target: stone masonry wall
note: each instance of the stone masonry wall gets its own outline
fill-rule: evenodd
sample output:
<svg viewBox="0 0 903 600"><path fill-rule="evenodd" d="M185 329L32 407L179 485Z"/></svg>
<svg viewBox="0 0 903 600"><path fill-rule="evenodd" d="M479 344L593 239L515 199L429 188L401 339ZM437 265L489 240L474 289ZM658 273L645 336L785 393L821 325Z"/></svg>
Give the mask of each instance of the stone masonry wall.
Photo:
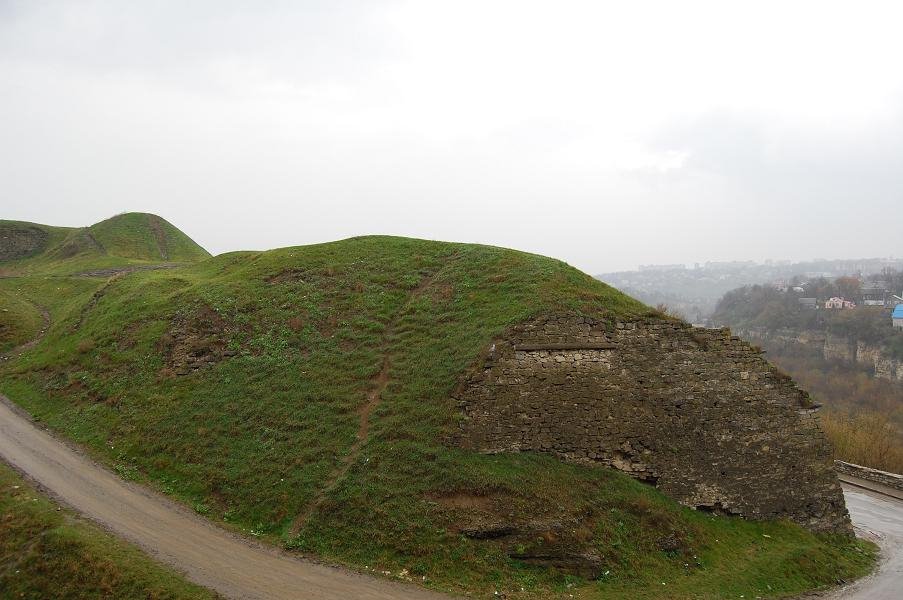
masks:
<svg viewBox="0 0 903 600"><path fill-rule="evenodd" d="M46 241L47 237L47 232L35 227L24 226L22 227L6 227L0 228L0 261L12 260L26 257L42 248Z"/></svg>
<svg viewBox="0 0 903 600"><path fill-rule="evenodd" d="M839 473L871 481L903 492L903 475L879 470L855 464L837 460L835 463L835 469Z"/></svg>
<svg viewBox="0 0 903 600"><path fill-rule="evenodd" d="M547 452L569 461L611 466L660 488L664 493L691 507L759 519L789 518L812 530L852 533L842 494L833 469L829 446L819 426L807 394L762 358L760 351L723 330L705 330L664 319L633 322L611 322L574 315L546 316L514 327L488 350L484 364L461 383L457 397L464 415L460 443L483 452Z"/></svg>

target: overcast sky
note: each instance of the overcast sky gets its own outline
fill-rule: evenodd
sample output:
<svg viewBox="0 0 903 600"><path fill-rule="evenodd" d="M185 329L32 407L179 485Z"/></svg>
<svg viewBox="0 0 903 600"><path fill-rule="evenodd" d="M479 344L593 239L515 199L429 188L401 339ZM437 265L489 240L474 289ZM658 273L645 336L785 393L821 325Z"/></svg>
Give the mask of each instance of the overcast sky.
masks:
<svg viewBox="0 0 903 600"><path fill-rule="evenodd" d="M496 244L552 255L592 273L658 263L742 259L883 256L900 255L903 218L903 2L600 2L451 1L377 2L80 1L0 0L0 217L61 225L86 225L124 211L154 212L171 221L213 252L304 244L374 233Z"/></svg>

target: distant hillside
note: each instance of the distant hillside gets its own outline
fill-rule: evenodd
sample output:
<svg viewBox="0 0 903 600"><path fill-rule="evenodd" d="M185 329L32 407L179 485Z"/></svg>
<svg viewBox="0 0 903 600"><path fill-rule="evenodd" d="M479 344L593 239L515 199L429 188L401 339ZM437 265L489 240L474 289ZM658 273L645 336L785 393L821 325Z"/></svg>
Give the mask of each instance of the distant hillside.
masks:
<svg viewBox="0 0 903 600"><path fill-rule="evenodd" d="M0 290L22 301L17 309L37 321L27 304L46 306L52 323L43 341L17 359L0 363L0 390L51 428L82 445L125 477L150 483L208 517L262 540L335 562L460 594L538 599L573 593L585 598L618 599L783 596L861 574L870 566L868 546L843 536L822 536L805 528L845 532L842 497L831 467L826 443L809 411L807 397L749 347L721 332L696 332L558 260L503 248L378 236L261 252L236 252L166 270L140 271L109 279L47 276L35 266L60 269L54 260L38 263L74 232L47 229L44 242L18 242L16 252L31 244L33 275L0 280ZM94 258L93 243L134 260L163 261L139 216L83 231L80 249ZM766 519L794 506L796 522L721 517L761 500ZM695 461L681 478L648 465L659 456L661 465ZM494 385L504 389L511 414L492 409ZM765 414L782 424L778 427L737 428L735 423L760 422ZM543 365L524 378L516 368L527 356ZM759 478L751 495L749 470L771 476L767 495ZM654 486L667 480L683 506ZM738 430L721 437L717 423ZM800 490L819 490L801 503ZM780 469L749 466L762 460ZM488 437L502 449L485 450ZM138 234L125 225L136 219Z"/></svg>
<svg viewBox="0 0 903 600"><path fill-rule="evenodd" d="M88 227L77 228L57 227L17 221L0 221L0 273L17 274L32 272L74 273L79 271L117 267L132 264L165 263L185 263L206 259L211 255L181 231L159 216L143 213L124 213Z"/></svg>
<svg viewBox="0 0 903 600"><path fill-rule="evenodd" d="M850 276L831 280L798 278L798 285L778 289L769 285L745 286L729 292L720 300L712 318L716 324L729 326L739 336L764 348L770 360L787 372L826 409L824 422L840 459L894 472L903 471L903 331L892 328L891 307L858 305L854 308L826 309L824 302L833 296L861 302L861 281ZM886 271L882 276L885 286L897 290L903 287L903 274ZM800 303L803 297L815 299L815 306Z"/></svg>
<svg viewBox="0 0 903 600"><path fill-rule="evenodd" d="M653 306L664 304L672 311L676 311L690 321L704 323L710 318L720 298L729 291L745 285L762 284L789 280L795 276L812 277L836 277L841 275L879 273L886 269L903 270L903 260L894 259L867 258L861 259L817 260L804 262L778 261L759 263L752 261L713 262L698 264L692 269L681 265L646 266L634 271L615 272L597 275L599 279Z"/></svg>
<svg viewBox="0 0 903 600"><path fill-rule="evenodd" d="M757 337L767 337L782 333L820 332L823 342L826 335L849 341L853 345L860 343L866 344L885 354L887 358L903 361L903 330L892 327L891 306L859 306L843 309L825 309L825 301L833 297L841 297L855 301L859 300L860 281L853 278L842 278L832 281L820 278L803 283L795 289L757 285L740 287L725 294L716 307L711 320L718 326L728 326L738 331L748 332ZM903 273L889 273L888 284L893 290L903 286ZM809 307L800 303L803 297L814 299L816 305Z"/></svg>

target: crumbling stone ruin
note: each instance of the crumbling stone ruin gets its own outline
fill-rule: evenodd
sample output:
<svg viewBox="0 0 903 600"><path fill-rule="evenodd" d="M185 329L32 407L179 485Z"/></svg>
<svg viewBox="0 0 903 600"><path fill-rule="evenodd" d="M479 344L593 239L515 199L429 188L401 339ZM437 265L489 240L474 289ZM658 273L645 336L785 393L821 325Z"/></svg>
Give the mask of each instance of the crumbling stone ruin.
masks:
<svg viewBox="0 0 903 600"><path fill-rule="evenodd" d="M41 250L46 243L48 237L46 232L40 228L24 225L20 226L4 227L0 228L0 261L13 260L27 257Z"/></svg>
<svg viewBox="0 0 903 600"><path fill-rule="evenodd" d="M724 329L706 330L663 318L632 321L609 321L570 314L545 316L513 327L490 347L480 367L463 381L456 396L464 413L460 444L484 452L548 452L568 461L611 466L657 487L663 492L689 507L757 519L788 518L812 530L851 534L851 525L831 459L829 445L821 431L809 396L763 358L760 351Z"/></svg>

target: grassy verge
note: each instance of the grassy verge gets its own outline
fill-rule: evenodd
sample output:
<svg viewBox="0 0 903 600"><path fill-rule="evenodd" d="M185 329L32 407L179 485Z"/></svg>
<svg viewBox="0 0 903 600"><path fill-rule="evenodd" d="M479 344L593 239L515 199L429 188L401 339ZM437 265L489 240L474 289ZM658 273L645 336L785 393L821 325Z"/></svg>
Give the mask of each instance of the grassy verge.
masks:
<svg viewBox="0 0 903 600"><path fill-rule="evenodd" d="M39 600L58 598L77 599L209 599L215 597L211 592L187 582L178 574L159 565L136 548L114 538L94 525L58 508L56 504L42 495L4 464L0 462L0 595L4 598L21 598Z"/></svg>

